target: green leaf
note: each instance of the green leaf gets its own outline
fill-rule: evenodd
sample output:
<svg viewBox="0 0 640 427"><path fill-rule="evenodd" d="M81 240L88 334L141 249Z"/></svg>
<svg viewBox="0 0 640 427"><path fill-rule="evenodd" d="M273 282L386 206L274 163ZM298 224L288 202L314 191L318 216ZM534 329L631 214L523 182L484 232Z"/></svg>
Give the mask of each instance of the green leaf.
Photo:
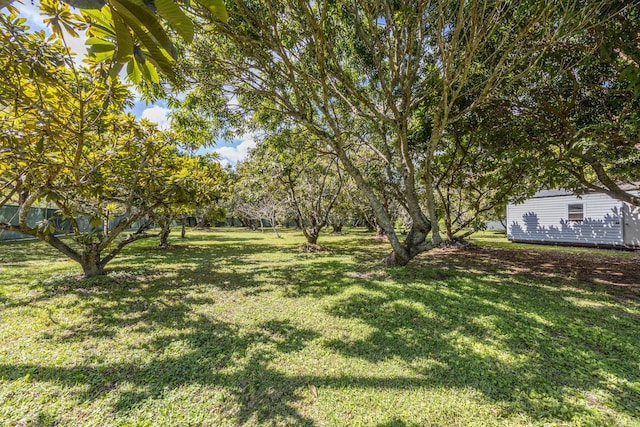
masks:
<svg viewBox="0 0 640 427"><path fill-rule="evenodd" d="M112 65L112 66L109 70L109 76L113 79L114 79L118 76L124 65L124 63L116 63Z"/></svg>
<svg viewBox="0 0 640 427"><path fill-rule="evenodd" d="M156 0L155 3L159 15L165 19L178 33L183 39L189 43L193 40L194 32L193 24L191 20L173 0Z"/></svg>
<svg viewBox="0 0 640 427"><path fill-rule="evenodd" d="M157 44L158 44L168 52L170 52L172 57L176 58L174 46L158 19L145 5L136 0L112 0L113 8L122 18L125 23L140 37L140 29L143 29L151 35Z"/></svg>
<svg viewBox="0 0 640 427"><path fill-rule="evenodd" d="M139 69L135 60L132 60L128 62L127 67L127 76L131 81L132 83L137 84L141 81L141 77L142 77Z"/></svg>
<svg viewBox="0 0 640 427"><path fill-rule="evenodd" d="M92 49L90 50L94 57L96 61L101 62L106 61L110 61L113 57L115 49L108 50L108 51L99 52L93 51Z"/></svg>
<svg viewBox="0 0 640 427"><path fill-rule="evenodd" d="M113 46L113 42L99 38L93 37L88 39L85 42L86 45L109 45Z"/></svg>
<svg viewBox="0 0 640 427"><path fill-rule="evenodd" d="M173 70L173 65L170 56L162 50L146 32L138 27L132 27L136 35L140 40L145 48L147 49L149 58L169 79L175 79L175 74Z"/></svg>
<svg viewBox="0 0 640 427"><path fill-rule="evenodd" d="M89 50L94 54L106 52L111 52L115 51L116 46L112 43L108 43L103 44L96 44L91 46Z"/></svg>
<svg viewBox="0 0 640 427"><path fill-rule="evenodd" d="M138 63L139 68L141 72L145 79L154 83L159 83L159 77L157 72L154 66L150 62L149 60L144 63Z"/></svg>
<svg viewBox="0 0 640 427"><path fill-rule="evenodd" d="M209 10L219 19L224 22L228 22L228 14L225 6L223 0L195 0L200 4Z"/></svg>
<svg viewBox="0 0 640 427"><path fill-rule="evenodd" d="M117 41L117 56L116 58L118 62L122 63L126 62L132 58L134 49L134 42L129 30L118 14L113 13L113 20Z"/></svg>
<svg viewBox="0 0 640 427"><path fill-rule="evenodd" d="M99 38L117 38L113 28L111 11L107 6L100 10L83 10L82 14L87 21L91 22L88 33L93 36Z"/></svg>

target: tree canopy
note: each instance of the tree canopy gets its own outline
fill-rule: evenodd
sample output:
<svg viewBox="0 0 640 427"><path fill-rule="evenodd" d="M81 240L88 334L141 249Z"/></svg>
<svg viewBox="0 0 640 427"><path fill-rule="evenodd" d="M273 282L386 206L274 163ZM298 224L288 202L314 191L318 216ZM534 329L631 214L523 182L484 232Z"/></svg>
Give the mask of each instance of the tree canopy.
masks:
<svg viewBox="0 0 640 427"><path fill-rule="evenodd" d="M119 253L126 244L151 235L146 233L149 217L157 210L171 205L175 209L193 201L204 201L222 190L217 186L223 175L220 165L179 154L174 142L149 122L138 120L123 110L131 103L132 94L117 78L106 79L98 72L99 64L89 61L89 67L77 67L61 40L42 31L28 32L23 20L14 11L0 16L0 79L0 207L9 204L17 205L17 219L0 224L0 229L15 231L42 239L81 265L86 276L103 273L105 265ZM59 238L59 225L45 219L36 223L29 222L30 208L40 203L54 203L73 235L71 240Z"/></svg>
<svg viewBox="0 0 640 427"><path fill-rule="evenodd" d="M198 83L202 103L210 102L212 92L236 98L247 123L263 122L266 117L272 129L298 124L326 144L369 202L393 249L386 261L392 264L405 264L416 255L438 244L440 240L435 192L435 157L441 153L443 141L454 141L447 134L470 116L519 85L537 69L546 55L589 29L605 13L619 13L605 2L490 2L410 1L316 2L266 0L228 2L229 23L211 22L203 31L217 36L197 38L192 47L187 68ZM365 170L356 157L363 151L371 151L393 188L390 196L400 204L410 218L411 228L403 242L397 234L381 195L367 178Z"/></svg>
<svg viewBox="0 0 640 427"><path fill-rule="evenodd" d="M29 32L15 8L3 1L0 71L2 204L15 201L24 210L46 199L57 204L72 223L82 214L101 226L74 226L77 241L100 247L99 254L116 243L109 220L115 215L128 227L140 218L152 217L163 224L163 245L172 221L195 211L221 212L218 200L225 198L230 211L248 222L266 219L273 225L292 217L312 244L326 225L363 220L386 236L393 251L384 259L390 265L404 265L417 255L442 243L441 224L448 239L473 233L507 204L545 187L563 187L578 191L599 191L637 206L640 158L638 104L640 98L638 2L527 1L365 1L231 0L224 6L220 0L206 0L180 5L172 1L100 0L66 3L44 0L39 4L53 33ZM156 86L157 92L189 90L172 100L174 125L169 134L124 113L133 96L118 76L125 63L130 81L159 83L162 74L177 85ZM214 157L189 155L217 139L248 132L260 134L258 146L228 177ZM83 66L76 64L64 38L86 30L91 48ZM18 227L51 243L56 237L45 223L35 228L24 222L1 225L7 229ZM77 15L69 5L82 9Z"/></svg>

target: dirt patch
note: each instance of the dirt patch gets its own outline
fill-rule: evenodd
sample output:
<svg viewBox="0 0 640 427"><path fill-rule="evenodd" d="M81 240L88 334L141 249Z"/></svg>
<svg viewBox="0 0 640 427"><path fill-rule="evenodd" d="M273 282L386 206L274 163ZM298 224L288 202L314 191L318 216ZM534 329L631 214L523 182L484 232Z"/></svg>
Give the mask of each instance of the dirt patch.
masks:
<svg viewBox="0 0 640 427"><path fill-rule="evenodd" d="M304 243L298 247L299 252L306 253L315 253L320 252L329 251L332 249L329 247L316 244L313 244L306 242Z"/></svg>
<svg viewBox="0 0 640 427"><path fill-rule="evenodd" d="M607 256L585 253L572 253L559 250L535 250L477 247L449 247L430 251L430 262L446 264L456 269L471 271L475 270L523 276L545 281L557 285L595 289L604 289L616 297L640 299L640 253L627 256Z"/></svg>

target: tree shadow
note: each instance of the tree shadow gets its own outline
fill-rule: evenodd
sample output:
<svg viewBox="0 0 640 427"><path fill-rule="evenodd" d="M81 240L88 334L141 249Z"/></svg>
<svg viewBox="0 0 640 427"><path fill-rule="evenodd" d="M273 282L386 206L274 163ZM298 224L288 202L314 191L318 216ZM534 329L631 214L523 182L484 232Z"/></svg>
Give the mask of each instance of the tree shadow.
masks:
<svg viewBox="0 0 640 427"><path fill-rule="evenodd" d="M181 356L157 357L144 365L135 362L95 365L90 364L67 367L22 364L0 364L0 377L4 380L18 380L28 375L32 380L58 383L70 388L82 385L83 391L76 397L82 401L97 400L114 391L119 394L113 410L126 413L143 401L160 398L168 391L186 385L213 386L222 388L228 393L232 405L237 406L237 425L243 425L250 419L259 423L270 421L287 424L312 425L312 421L300 415L293 405L301 397L294 392L303 385L302 379L292 380L285 374L269 367L269 362L277 355L301 350L309 340L315 339L319 335L311 330L299 328L286 321L271 321L260 324L256 331L248 333L242 331L232 324L200 317L195 321L186 322L191 331L162 337L144 345L162 354L162 350L175 343L180 343L190 350ZM129 390L117 391L124 384L129 385Z"/></svg>
<svg viewBox="0 0 640 427"><path fill-rule="evenodd" d="M330 307L329 313L340 318L362 322L372 329L371 334L355 339L336 339L326 342L327 347L348 357L361 358L373 363L400 359L413 368L421 383L431 387L472 388L501 406L505 415L526 413L536 419L547 418L569 421L577 417L585 420L595 416L583 396L593 399L600 393L606 393L609 406L634 417L640 412L640 373L637 368L640 353L637 345L640 317L628 309L611 306L612 296L606 292L591 292L577 283L560 286L548 279L533 287L529 271L510 272L497 254L491 259L479 248L483 256L471 263L463 251L444 252L424 257L409 267L387 269L391 281L402 285L394 286L375 281L369 282L367 291L352 294Z"/></svg>
<svg viewBox="0 0 640 427"><path fill-rule="evenodd" d="M602 421L577 395L608 396L602 404L633 417L640 413L637 335L640 319L632 308L638 306L632 274L618 279L629 286L611 288L596 281L583 283L553 272L567 261L563 258L548 260L548 254L507 255L513 251L484 248L435 251L402 268L381 268L378 263L387 246L357 237L331 249L329 258L291 252L289 262L265 264L251 257L280 250L276 245L229 240L218 247L191 241L180 251L153 251L153 261L148 261L149 250L142 248L128 252L126 261L113 266L110 277L79 281L71 274L38 284L46 290L24 304L37 304L62 295L72 295L75 308L86 311L87 323L68 327L61 325L59 335L41 333L41 339L62 342L114 338L123 327L146 337L130 346L152 355L144 364L137 360L99 363L89 358L75 365L0 363L0 378L11 382L29 375L33 380L58 383L71 390L81 384L76 396L80 402L92 402L115 394L113 412L127 414L145 402L163 397L171 391L186 386L221 389L226 397L225 410L236 424L312 425L315 421L302 413L299 406L310 396L302 394L309 384L333 389L402 390L441 388L476 390L502 409L504 416L524 414L536 419ZM330 339L314 329L300 326L285 318L259 321L249 329L197 309L219 303L204 291L211 289L252 297L268 292L280 292L291 298L327 298L320 309L338 320L362 323L372 331L366 336ZM313 342L331 353L375 363L394 360L408 368L409 374L392 377L377 374L307 375L276 368L278 359L303 351ZM411 425L396 417L379 426ZM601 267L586 259L583 274Z"/></svg>
<svg viewBox="0 0 640 427"><path fill-rule="evenodd" d="M592 218L588 217L578 221L560 219L557 225L541 225L538 214L534 212L523 213L522 222L514 221L509 226L509 239L515 241L549 243L570 243L596 246L601 245L613 245L624 246L623 239L622 211L617 207L613 207L610 212L601 218Z"/></svg>

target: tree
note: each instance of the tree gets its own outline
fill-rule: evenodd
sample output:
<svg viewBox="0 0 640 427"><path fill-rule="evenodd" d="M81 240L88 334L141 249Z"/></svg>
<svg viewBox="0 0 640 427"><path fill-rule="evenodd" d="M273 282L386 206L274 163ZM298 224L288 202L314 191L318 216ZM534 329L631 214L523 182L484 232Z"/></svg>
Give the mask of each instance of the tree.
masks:
<svg viewBox="0 0 640 427"><path fill-rule="evenodd" d="M172 224L177 218L181 218L183 227L182 236L184 238L184 220L187 215L196 211L206 209L221 213L214 219L219 219L220 215L224 218L227 212L215 205L225 196L227 187L226 183L225 172L217 160L217 156L209 154L203 155L191 155L175 151L166 160L163 166L163 171L166 175L167 186L159 205L153 212L154 219L161 225L160 240L160 247L167 247Z"/></svg>
<svg viewBox="0 0 640 427"><path fill-rule="evenodd" d="M308 243L315 245L322 229L328 225L330 215L340 194L343 183L343 177L336 157L319 154L317 143L317 139L300 129L287 129L268 136L259 144L253 152L260 167L261 173L275 177L287 194L286 204L290 205L300 227Z"/></svg>
<svg viewBox="0 0 640 427"><path fill-rule="evenodd" d="M46 242L82 266L85 276L103 274L105 266L129 243L146 237L144 218L158 206L166 191L162 171L168 145L159 132L150 124L137 122L133 116L121 113L132 95L117 79L105 81L89 68L79 68L71 61L68 50L58 39L46 36L43 31L27 34L23 19L11 14L0 14L0 140L0 206L13 202L18 204L17 222L0 223L0 228L30 235ZM55 223L45 220L33 225L28 222L29 208L43 201L53 202L74 231L71 240L56 235ZM142 221L137 230L122 237L137 221Z"/></svg>
<svg viewBox="0 0 640 427"><path fill-rule="evenodd" d="M544 172L544 164L523 147L530 143L529 134L510 119L513 114L509 105L494 102L469 114L447 129L434 157L433 173L436 178L434 184L437 196L437 209L442 220L447 239L464 238L477 231L485 228L486 222L496 218L496 213L505 208L508 202L520 200L532 195L540 187L539 178Z"/></svg>
<svg viewBox="0 0 640 427"><path fill-rule="evenodd" d="M328 225L331 226L333 233L342 233L344 225L353 225L353 221L359 216L359 205L362 205L359 192L353 182L349 177L343 175L343 184L336 200L328 216ZM365 209L369 205L365 203Z"/></svg>
<svg viewBox="0 0 640 427"><path fill-rule="evenodd" d="M264 219L268 222L276 236L280 238L276 226L279 218L286 217L288 212L287 192L275 175L265 172L259 158L252 151L247 158L236 166L237 179L233 187L235 213L241 218L244 224L254 229L258 227L264 231Z"/></svg>
<svg viewBox="0 0 640 427"><path fill-rule="evenodd" d="M535 66L547 48L592 20L599 6L594 3L575 11L573 2L513 2L389 1L307 2L303 1L256 0L229 2L229 25L212 21L207 28L217 37L203 36L194 43L191 54L192 66L202 94L231 92L248 115L266 112L289 128L292 123L303 126L331 149L370 204L393 249L385 262L404 265L418 254L435 246L440 242L433 184L434 155L446 129L517 82ZM398 185L394 195L411 219L411 228L403 242L395 232L394 223L360 168L354 161L354 151L363 146L375 153L383 167L390 169ZM430 131L421 145L410 145L409 134L416 125L419 110L426 110L431 122ZM456 108L461 96L473 97L463 108ZM417 168L416 156L419 152L424 160L424 169ZM471 78L477 70L485 77L479 82ZM424 188L424 205L419 197L419 184Z"/></svg>

